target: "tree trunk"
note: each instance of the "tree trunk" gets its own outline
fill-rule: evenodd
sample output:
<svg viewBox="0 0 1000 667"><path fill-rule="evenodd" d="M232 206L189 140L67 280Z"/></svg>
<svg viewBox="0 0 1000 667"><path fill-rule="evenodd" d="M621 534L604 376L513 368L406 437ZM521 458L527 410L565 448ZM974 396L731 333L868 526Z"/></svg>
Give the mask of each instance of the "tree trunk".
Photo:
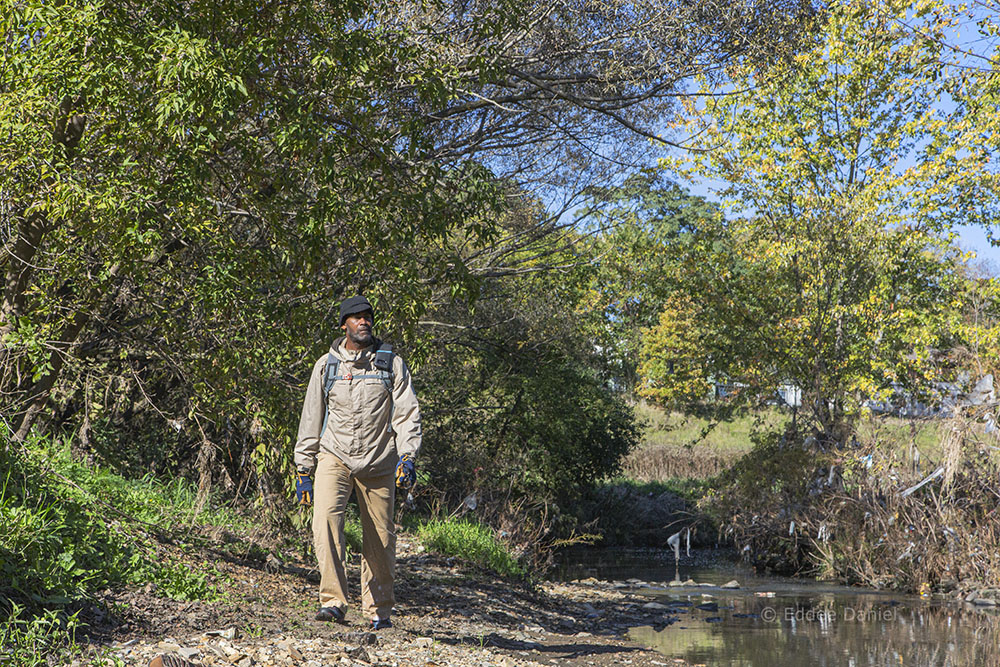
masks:
<svg viewBox="0 0 1000 667"><path fill-rule="evenodd" d="M15 433L15 440L21 442L25 439L39 413L43 409L51 391L62 370L66 359L77 346L77 340L81 331L91 319L89 313L78 311L64 330L62 337L62 345L65 349L54 349L48 357L49 371L35 382L30 391L27 405L23 410L15 414L14 422L12 426Z"/></svg>
<svg viewBox="0 0 1000 667"><path fill-rule="evenodd" d="M17 238L6 261L3 283L3 298L0 302L0 394L5 402L12 401L15 407L9 412L14 416L11 428L17 441L23 441L44 404L64 365L66 351L55 349L48 356L49 372L28 388L23 369L17 368L17 351L7 342L7 336L17 327L17 320L28 313L27 294L36 268L35 259L51 222L40 213L28 215L18 226ZM56 149L57 161L67 164L71 161L85 129L86 115L77 113L85 102L85 97L64 96L59 105L54 122L52 141ZM91 317L78 311L67 325L60 338L67 348L73 346L79 334ZM52 184L51 180L38 184L41 189ZM26 394L27 398L22 401L21 396Z"/></svg>

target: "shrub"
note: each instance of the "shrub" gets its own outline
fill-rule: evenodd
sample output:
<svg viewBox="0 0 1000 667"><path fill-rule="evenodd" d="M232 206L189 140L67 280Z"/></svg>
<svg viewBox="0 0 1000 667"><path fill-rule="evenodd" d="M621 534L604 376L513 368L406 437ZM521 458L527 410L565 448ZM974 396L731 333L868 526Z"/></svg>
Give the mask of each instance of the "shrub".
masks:
<svg viewBox="0 0 1000 667"><path fill-rule="evenodd" d="M63 603L97 589L124 582L129 572L142 560L130 536L119 525L107 521L103 511L81 499L79 493L67 486L53 483L39 471L43 468L38 461L15 455L11 448L5 447L0 452L0 469L7 469L7 475L0 483L0 523L5 527L0 536L0 599L17 600L30 605Z"/></svg>
<svg viewBox="0 0 1000 667"><path fill-rule="evenodd" d="M804 445L801 437L790 432L762 432L751 435L754 447L732 467L717 478L714 488L707 492L698 503L698 508L707 515L725 537L732 540L745 558L771 570L786 573L798 573L810 568L807 550L808 542L793 527L801 524L801 516L811 502L810 489L821 487L829 473L829 456Z"/></svg>
<svg viewBox="0 0 1000 667"><path fill-rule="evenodd" d="M8 435L0 434L0 543L0 632L15 653L14 664L40 664L48 653L73 647L73 632L79 625L75 616L67 613L79 600L91 597L96 591L129 583L154 583L159 594L179 599L218 599L219 592L213 581L220 573L204 566L195 571L179 561L154 554L142 524L149 524L149 529L167 533L180 529L189 535L197 504L197 495L184 480L165 484L150 478L128 481L99 467L87 468L72 461L64 444L36 439L23 446L11 442ZM212 507L211 498L198 520L238 530L252 525L225 509Z"/></svg>

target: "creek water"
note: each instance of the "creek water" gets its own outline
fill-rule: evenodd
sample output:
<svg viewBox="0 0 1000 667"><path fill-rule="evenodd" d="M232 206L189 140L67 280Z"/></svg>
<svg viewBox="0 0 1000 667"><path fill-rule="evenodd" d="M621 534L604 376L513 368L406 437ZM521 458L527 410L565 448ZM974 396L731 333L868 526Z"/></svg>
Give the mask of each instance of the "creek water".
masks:
<svg viewBox="0 0 1000 667"><path fill-rule="evenodd" d="M967 604L830 584L812 580L762 576L718 552L692 550L692 557L683 557L675 568L672 552L645 550L589 550L569 551L555 575L564 581L592 577L629 586L665 607L661 622L631 627L630 638L662 653L667 658L680 658L692 664L735 667L773 667L813 665L824 667L1000 665L1000 616L992 609L979 609ZM668 586L674 580L692 580L702 585ZM720 587L733 580L740 582L738 590Z"/></svg>

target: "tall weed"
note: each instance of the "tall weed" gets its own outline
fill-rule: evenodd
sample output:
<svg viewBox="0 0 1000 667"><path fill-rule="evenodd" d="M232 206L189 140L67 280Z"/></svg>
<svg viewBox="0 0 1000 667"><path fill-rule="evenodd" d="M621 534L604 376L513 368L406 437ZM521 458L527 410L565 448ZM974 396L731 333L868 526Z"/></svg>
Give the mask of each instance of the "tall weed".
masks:
<svg viewBox="0 0 1000 667"><path fill-rule="evenodd" d="M47 657L57 653L65 657L67 653L78 652L75 637L79 624L76 614L66 615L57 611L47 610L34 615L28 614L24 607L14 604L6 618L0 620L0 664L10 664L19 667L47 667L50 663Z"/></svg>
<svg viewBox="0 0 1000 667"><path fill-rule="evenodd" d="M202 563L200 568L193 569L186 563L169 558L165 562L154 564L149 563L133 572L131 579L136 582L149 581L155 584L157 592L162 596L181 601L191 601L196 600L215 601L223 598L223 594L213 582L222 576L220 572L208 563Z"/></svg>

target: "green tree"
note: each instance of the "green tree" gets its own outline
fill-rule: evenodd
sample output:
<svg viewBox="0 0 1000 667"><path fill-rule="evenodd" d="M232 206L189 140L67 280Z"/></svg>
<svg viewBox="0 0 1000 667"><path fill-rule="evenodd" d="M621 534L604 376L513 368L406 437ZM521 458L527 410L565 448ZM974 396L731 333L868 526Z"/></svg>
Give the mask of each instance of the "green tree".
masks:
<svg viewBox="0 0 1000 667"><path fill-rule="evenodd" d="M421 457L428 472L423 491L451 511L473 492L480 502L476 514L507 531L511 539L535 556L549 538L565 536L566 522L572 523L573 501L589 483L617 472L622 459L637 442L638 432L626 395L607 387L608 361L591 339L587 313L593 254L579 234L570 245L552 243L555 235L544 235L518 251L522 271L484 282L476 304L466 310L445 306L433 312L422 323L435 350L416 377L426 423ZM509 232L534 228L529 211L502 220Z"/></svg>
<svg viewBox="0 0 1000 667"><path fill-rule="evenodd" d="M0 74L0 163L4 250L0 264L5 286L0 310L0 399L9 428L22 439L38 416L56 407L55 418L77 426L84 446L103 440L108 461L163 471L197 466L205 489L215 470L245 486L249 470L277 470L288 455L287 441L301 380L296 374L327 340L339 297L362 288L379 300L386 330L400 330L427 306L433 280L464 287L443 247L450 230L468 225L466 234L487 237L499 196L493 177L480 167L406 156L429 140L404 103L376 104L400 84L392 75L403 64L419 71L406 84L407 97L435 96L448 82L395 35L363 25L366 8L360 4L158 3L5 3L0 19L5 51ZM114 442L114 428L129 433L127 448ZM397 126L393 141L380 140L387 124Z"/></svg>
<svg viewBox="0 0 1000 667"><path fill-rule="evenodd" d="M96 442L99 431L131 430L127 457L109 436L109 457L131 463L138 431L153 445L176 437L174 462L195 462L206 484L218 458L239 487L249 483L244 470L280 468L306 367L330 338L337 300L359 289L378 301L381 330L412 349L417 365L430 347L416 335L415 323L428 309L475 294L482 281L521 270L508 262L523 244L550 230L543 226L500 239L497 218L510 201L560 188L572 193L603 172L597 168L633 154L676 102L687 77L733 59L767 63L775 45L794 44L814 10L808 3L791 2L748 13L739 0L712 9L609 3L371 3L186 2L112 3L3 0L0 20L4 54L0 76L0 207L3 214L0 317L0 401L9 427L21 440L41 414L78 429L82 442Z"/></svg>
<svg viewBox="0 0 1000 667"><path fill-rule="evenodd" d="M581 315L589 328L589 335L604 356L610 381L630 394L637 385L637 365L643 329L655 325L667 303L678 290L677 279L681 270L680 258L706 222L719 215L718 209L702 197L692 195L676 184L666 180L661 172L639 172L630 176L619 186L594 188L592 208L582 215L592 221L588 242L594 256L590 288Z"/></svg>
<svg viewBox="0 0 1000 667"><path fill-rule="evenodd" d="M682 315L694 317L704 345L685 362L703 378L737 383L745 399L770 399L779 385L790 381L802 388L807 415L829 440L844 443L850 431L849 420L861 399L886 394L901 385L916 391L928 377L934 350L949 347L957 318L952 304L962 279L961 260L948 246L947 232L953 224L968 220L968 212L985 194L962 175L983 168L982 153L964 153L954 144L959 126L936 103L948 90L940 42L915 37L894 18L917 9L907 3L862 3L846 1L833 4L816 46L797 55L788 67L764 74L748 69L734 69L734 93L689 106L693 144L706 151L668 163L685 175L707 177L723 184L719 192L729 217L701 235L696 250L684 260L693 309L678 309L650 333L649 351L665 346L678 333L666 329ZM655 398L673 381L670 373L650 355L644 361L644 392ZM919 14L930 33L940 36L950 23L947 10L922 6Z"/></svg>

